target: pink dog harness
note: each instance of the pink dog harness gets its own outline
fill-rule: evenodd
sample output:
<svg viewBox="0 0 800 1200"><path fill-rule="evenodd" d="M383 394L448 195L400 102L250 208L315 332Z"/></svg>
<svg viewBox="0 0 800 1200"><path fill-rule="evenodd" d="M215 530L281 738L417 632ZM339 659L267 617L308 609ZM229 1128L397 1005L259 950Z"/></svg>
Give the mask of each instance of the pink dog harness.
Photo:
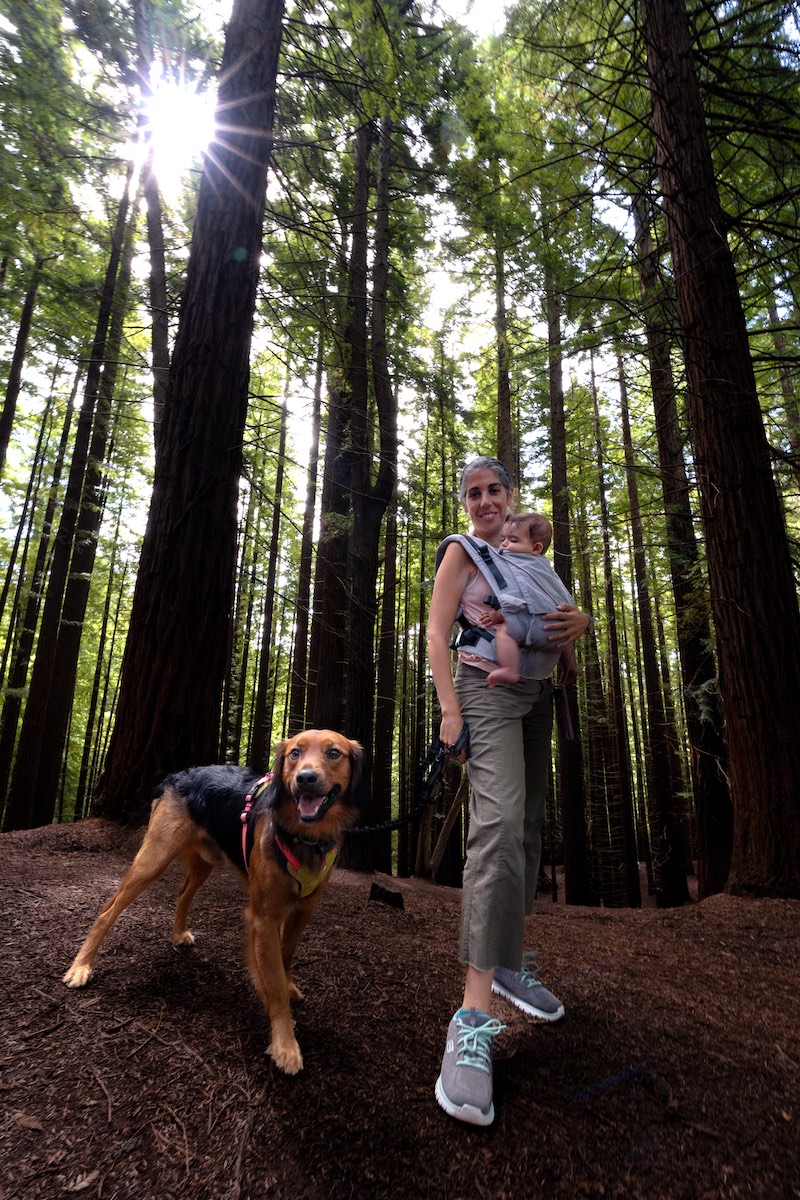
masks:
<svg viewBox="0 0 800 1200"><path fill-rule="evenodd" d="M304 866L298 858L281 840L273 826L273 838L285 861L287 872L300 884L300 898L304 898L312 894L328 875L333 867L337 856L337 848L334 842L326 843L309 843L320 855L320 864L318 868ZM241 814L242 832L242 856L246 872L249 878L250 871L249 866L248 841L251 811L261 792L273 780L273 773L269 772L257 781L250 794L246 796L245 805Z"/></svg>
<svg viewBox="0 0 800 1200"><path fill-rule="evenodd" d="M267 772L254 786L251 793L246 796L245 806L241 814L242 832L242 856L246 872L249 878L250 872L249 868L248 841L250 814L254 803L260 793L273 779L273 772Z"/></svg>

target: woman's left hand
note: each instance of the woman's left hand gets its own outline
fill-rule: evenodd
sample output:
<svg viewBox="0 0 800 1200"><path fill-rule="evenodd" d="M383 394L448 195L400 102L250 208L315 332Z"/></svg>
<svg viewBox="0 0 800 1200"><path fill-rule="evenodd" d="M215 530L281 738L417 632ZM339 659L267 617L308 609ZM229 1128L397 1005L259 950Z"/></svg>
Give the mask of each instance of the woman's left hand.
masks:
<svg viewBox="0 0 800 1200"><path fill-rule="evenodd" d="M557 648L564 648L568 646L578 638L588 632L591 625L591 618L574 605L564 603L557 606L557 611L544 615L543 629L549 633L549 639Z"/></svg>

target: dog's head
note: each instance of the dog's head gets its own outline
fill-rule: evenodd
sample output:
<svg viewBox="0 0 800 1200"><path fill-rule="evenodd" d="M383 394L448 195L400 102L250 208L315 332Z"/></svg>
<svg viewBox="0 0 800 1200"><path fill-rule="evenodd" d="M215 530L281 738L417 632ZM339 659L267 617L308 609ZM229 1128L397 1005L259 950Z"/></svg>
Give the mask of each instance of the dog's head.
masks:
<svg viewBox="0 0 800 1200"><path fill-rule="evenodd" d="M280 743L277 749L268 801L272 808L279 808L284 821L291 816L295 817L292 822L311 829L318 826L320 834L330 837L356 820L361 804L363 749L359 743L331 730L306 730Z"/></svg>

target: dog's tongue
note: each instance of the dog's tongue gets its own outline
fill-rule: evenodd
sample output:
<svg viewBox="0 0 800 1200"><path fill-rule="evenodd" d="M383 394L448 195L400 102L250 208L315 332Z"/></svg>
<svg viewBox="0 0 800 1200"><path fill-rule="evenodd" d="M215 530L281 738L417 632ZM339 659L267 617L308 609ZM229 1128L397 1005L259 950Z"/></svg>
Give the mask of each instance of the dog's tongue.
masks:
<svg viewBox="0 0 800 1200"><path fill-rule="evenodd" d="M316 814L320 806L321 801L319 797L304 794L299 797L297 806L299 814L303 819L313 818Z"/></svg>

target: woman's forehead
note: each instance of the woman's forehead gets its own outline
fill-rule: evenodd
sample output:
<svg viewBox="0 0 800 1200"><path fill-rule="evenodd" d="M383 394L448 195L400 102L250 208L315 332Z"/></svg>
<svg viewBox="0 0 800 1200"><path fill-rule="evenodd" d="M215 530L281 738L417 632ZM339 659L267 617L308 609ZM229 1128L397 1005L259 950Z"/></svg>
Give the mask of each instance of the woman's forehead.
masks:
<svg viewBox="0 0 800 1200"><path fill-rule="evenodd" d="M474 488L479 488L496 484L506 491L505 486L497 473L489 468L484 467L480 467L471 472L466 481L466 489L468 491Z"/></svg>

